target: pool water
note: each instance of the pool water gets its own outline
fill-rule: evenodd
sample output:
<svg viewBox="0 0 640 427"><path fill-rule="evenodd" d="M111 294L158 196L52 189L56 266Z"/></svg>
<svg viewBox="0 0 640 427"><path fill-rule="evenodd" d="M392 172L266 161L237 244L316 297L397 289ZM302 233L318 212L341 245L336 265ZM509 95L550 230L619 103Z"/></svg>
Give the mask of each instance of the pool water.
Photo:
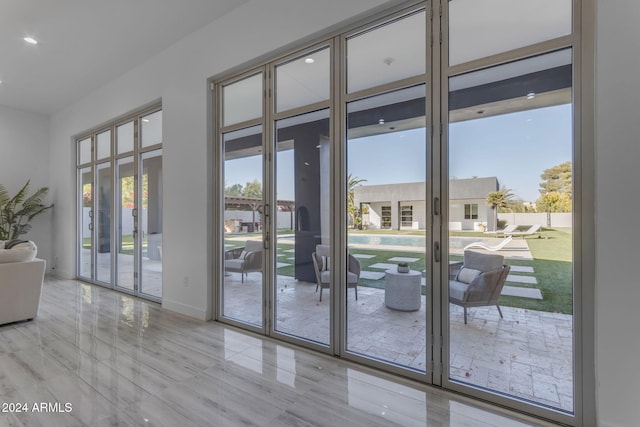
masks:
<svg viewBox="0 0 640 427"><path fill-rule="evenodd" d="M426 236L414 236L392 235L375 235L353 234L348 236L348 244L385 246L411 246L424 248L426 244ZM470 243L478 241L483 239L476 237L450 237L449 242L449 247L452 248L461 249Z"/></svg>

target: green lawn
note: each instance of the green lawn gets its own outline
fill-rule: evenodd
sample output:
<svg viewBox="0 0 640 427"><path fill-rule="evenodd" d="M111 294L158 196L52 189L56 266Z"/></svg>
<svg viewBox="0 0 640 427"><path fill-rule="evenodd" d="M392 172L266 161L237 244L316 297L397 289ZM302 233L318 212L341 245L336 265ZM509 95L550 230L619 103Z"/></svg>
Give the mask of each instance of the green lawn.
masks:
<svg viewBox="0 0 640 427"><path fill-rule="evenodd" d="M134 242L133 241L133 235L122 235L122 247L119 253L122 254L133 255ZM83 249L91 249L91 238L83 238ZM143 240L142 244L143 250L147 248L147 242Z"/></svg>

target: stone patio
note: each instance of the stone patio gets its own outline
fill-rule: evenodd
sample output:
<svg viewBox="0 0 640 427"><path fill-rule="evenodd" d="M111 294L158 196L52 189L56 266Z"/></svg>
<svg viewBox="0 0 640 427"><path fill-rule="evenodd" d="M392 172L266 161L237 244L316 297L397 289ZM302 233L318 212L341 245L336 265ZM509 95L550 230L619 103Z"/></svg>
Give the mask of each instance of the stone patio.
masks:
<svg viewBox="0 0 640 427"><path fill-rule="evenodd" d="M463 309L450 304L450 379L568 411L573 411L572 358L572 316L501 306L505 318L501 320L496 307L469 308L468 325L463 324ZM426 365L426 301L423 295L420 311L405 312L388 309L384 303L384 289L358 286L358 302L353 289L348 289L347 332L347 345L348 351L424 372ZM321 303L314 283L298 281L288 276L278 276L275 330L327 345L329 338L329 291L325 289ZM224 315L249 323L260 324L262 316L261 273L250 273L242 285L239 274L235 273L225 277L224 296Z"/></svg>

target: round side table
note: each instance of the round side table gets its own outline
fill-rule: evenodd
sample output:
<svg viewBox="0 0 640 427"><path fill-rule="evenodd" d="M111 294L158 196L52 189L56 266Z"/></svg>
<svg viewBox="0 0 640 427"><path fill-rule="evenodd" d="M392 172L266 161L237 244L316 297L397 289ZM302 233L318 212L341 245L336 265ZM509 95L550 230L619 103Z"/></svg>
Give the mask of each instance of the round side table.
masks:
<svg viewBox="0 0 640 427"><path fill-rule="evenodd" d="M420 309L421 305L421 273L417 271L411 270L407 273L399 273L393 269L385 271L385 305L391 309L403 311L415 311Z"/></svg>

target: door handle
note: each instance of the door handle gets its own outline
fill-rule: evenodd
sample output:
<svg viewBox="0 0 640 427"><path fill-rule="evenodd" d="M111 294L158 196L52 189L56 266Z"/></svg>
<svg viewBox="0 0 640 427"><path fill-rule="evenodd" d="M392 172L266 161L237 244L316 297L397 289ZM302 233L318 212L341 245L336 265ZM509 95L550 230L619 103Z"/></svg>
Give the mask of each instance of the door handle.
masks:
<svg viewBox="0 0 640 427"><path fill-rule="evenodd" d="M440 261L440 245L438 241L434 242L434 258L436 263L439 263Z"/></svg>

